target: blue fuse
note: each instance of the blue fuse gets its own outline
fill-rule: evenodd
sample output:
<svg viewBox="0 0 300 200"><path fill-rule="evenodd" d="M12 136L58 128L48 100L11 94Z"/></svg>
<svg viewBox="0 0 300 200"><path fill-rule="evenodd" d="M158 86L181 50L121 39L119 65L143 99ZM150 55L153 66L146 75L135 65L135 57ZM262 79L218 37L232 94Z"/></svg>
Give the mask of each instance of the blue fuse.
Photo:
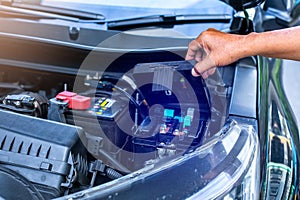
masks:
<svg viewBox="0 0 300 200"><path fill-rule="evenodd" d="M170 109L164 109L164 117L169 118L173 118L174 116L174 110Z"/></svg>
<svg viewBox="0 0 300 200"><path fill-rule="evenodd" d="M191 116L188 115L184 117L184 121L183 128L190 127L191 125Z"/></svg>

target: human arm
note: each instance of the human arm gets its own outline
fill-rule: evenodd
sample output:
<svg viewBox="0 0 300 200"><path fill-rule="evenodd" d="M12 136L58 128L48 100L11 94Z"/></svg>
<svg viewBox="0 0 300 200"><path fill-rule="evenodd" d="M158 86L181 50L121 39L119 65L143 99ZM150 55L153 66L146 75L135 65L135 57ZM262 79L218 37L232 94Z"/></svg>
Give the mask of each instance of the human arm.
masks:
<svg viewBox="0 0 300 200"><path fill-rule="evenodd" d="M295 27L260 33L252 33L245 35L230 34L218 31L214 29L209 29L203 32L194 40L190 44L186 56L186 60L196 59L197 63L192 71L193 76L197 76L201 75L205 78L214 73L215 67L227 65L245 57L256 55L285 59L300 60L300 27Z"/></svg>

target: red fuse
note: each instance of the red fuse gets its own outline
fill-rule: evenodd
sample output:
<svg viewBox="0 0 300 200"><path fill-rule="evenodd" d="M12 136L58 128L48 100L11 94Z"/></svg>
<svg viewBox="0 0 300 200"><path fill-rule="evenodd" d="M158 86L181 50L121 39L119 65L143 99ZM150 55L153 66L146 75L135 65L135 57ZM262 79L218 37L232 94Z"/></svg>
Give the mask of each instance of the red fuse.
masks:
<svg viewBox="0 0 300 200"><path fill-rule="evenodd" d="M87 97L79 95L77 93L66 91L62 91L64 92L60 92L56 97L57 100L60 100L68 103L68 107L72 109L81 110L89 109L91 104L90 101L90 97Z"/></svg>

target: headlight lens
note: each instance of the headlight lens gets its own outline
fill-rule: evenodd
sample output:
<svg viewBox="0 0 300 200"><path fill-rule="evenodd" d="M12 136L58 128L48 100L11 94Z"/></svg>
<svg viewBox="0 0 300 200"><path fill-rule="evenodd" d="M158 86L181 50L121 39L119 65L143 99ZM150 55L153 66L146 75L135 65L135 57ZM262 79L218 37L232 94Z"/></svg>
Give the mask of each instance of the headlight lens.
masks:
<svg viewBox="0 0 300 200"><path fill-rule="evenodd" d="M203 181L207 182L204 187L188 199L218 199L222 198L227 199L257 199L259 194L260 170L260 155L258 137L256 132L252 126L246 125L239 125L236 123L231 123L225 132L223 130L212 139L212 141L218 141L214 144L208 143L207 146L203 146L199 151L203 151L202 156L207 157L207 161L210 162L210 168L203 177Z"/></svg>

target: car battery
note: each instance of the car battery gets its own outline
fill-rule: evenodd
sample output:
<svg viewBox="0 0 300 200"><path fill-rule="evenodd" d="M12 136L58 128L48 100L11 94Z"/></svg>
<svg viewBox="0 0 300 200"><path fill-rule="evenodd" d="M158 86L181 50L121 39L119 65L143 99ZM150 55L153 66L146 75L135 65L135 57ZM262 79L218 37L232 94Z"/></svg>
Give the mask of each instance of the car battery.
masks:
<svg viewBox="0 0 300 200"><path fill-rule="evenodd" d="M83 185L87 183L85 179L88 169L84 169L87 154L83 143L80 139L84 134L82 128L58 123L6 111L0 110L0 165L19 174L32 183L45 199L50 199L61 196L65 190L71 188L74 183L74 174L77 174L78 183Z"/></svg>
<svg viewBox="0 0 300 200"><path fill-rule="evenodd" d="M90 98L88 106L84 109L80 109L76 106L71 106L64 96L73 96L77 93L65 92L59 94L54 98L50 100L49 119L75 125L83 128L86 134L87 140L87 150L96 158L101 160L109 165L110 164L115 163L116 160L122 164L122 159L128 160L117 153L121 149L127 150L131 148L129 143L125 142L129 140L130 135L126 134L125 131L119 128L120 124L126 125L128 119L123 117L124 109L127 105L122 100L113 98L108 95L99 95L96 97ZM87 99L87 97L83 98L80 99ZM130 132L132 127L129 127Z"/></svg>

